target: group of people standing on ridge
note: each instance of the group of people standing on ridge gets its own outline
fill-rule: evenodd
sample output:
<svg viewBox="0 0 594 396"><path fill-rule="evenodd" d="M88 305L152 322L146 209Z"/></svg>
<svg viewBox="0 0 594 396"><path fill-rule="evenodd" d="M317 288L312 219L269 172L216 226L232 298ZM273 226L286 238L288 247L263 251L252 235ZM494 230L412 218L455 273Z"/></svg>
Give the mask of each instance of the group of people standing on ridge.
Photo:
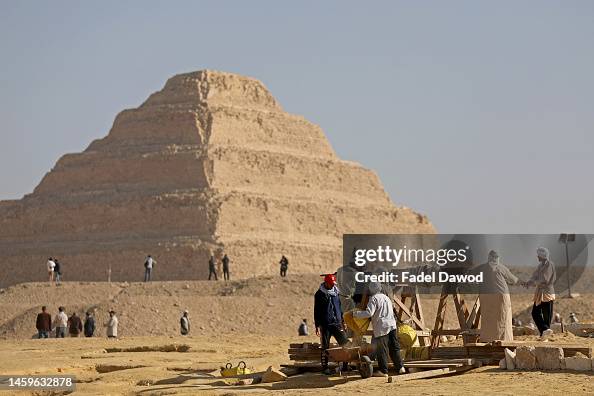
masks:
<svg viewBox="0 0 594 396"><path fill-rule="evenodd" d="M87 311L85 316L84 323L75 311L68 318L64 307L60 306L56 315L53 319L47 311L47 307L43 306L36 319L36 328L38 332L38 338L50 338L50 334L53 332L56 338L65 338L67 333L71 337L78 337L81 333L86 337L94 337L96 329L95 318L92 311ZM105 325L107 329L106 333L108 338L117 338L118 320L113 310L109 311L109 319Z"/></svg>
<svg viewBox="0 0 594 396"><path fill-rule="evenodd" d="M58 286L61 282L62 270L62 264L55 258L49 257L47 263L47 270L50 283L55 281ZM144 282L150 282L157 262L158 261L149 254L144 261ZM211 280L214 276L214 280L218 280L218 273L217 268L218 261L213 252L211 252L208 262L208 272L209 270L208 280ZM223 276L226 281L230 280L230 257L225 253L221 259ZM280 267L280 277L286 277L288 268L289 262L286 256L283 254L279 263Z"/></svg>
<svg viewBox="0 0 594 396"><path fill-rule="evenodd" d="M217 260L214 254L211 251L210 257L208 261L208 267L209 271L208 280L210 280L214 275L214 280L218 281L217 266ZM224 254L221 260L223 273L225 281L230 280L230 259L227 254Z"/></svg>

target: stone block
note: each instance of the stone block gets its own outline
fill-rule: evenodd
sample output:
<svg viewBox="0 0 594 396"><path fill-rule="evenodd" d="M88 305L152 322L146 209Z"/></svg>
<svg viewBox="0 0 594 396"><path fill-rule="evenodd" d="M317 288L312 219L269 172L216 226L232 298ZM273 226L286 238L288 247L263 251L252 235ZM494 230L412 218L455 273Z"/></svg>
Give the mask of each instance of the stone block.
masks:
<svg viewBox="0 0 594 396"><path fill-rule="evenodd" d="M262 376L262 383L269 383L274 382L285 381L288 377L283 373L278 370L275 369L271 366L269 366L267 370Z"/></svg>
<svg viewBox="0 0 594 396"><path fill-rule="evenodd" d="M504 350L505 354L505 364L507 369L510 370L514 370L516 367L515 361L516 357L516 353L507 348Z"/></svg>
<svg viewBox="0 0 594 396"><path fill-rule="evenodd" d="M562 365L564 357L564 353L562 348L556 347L536 347L534 353L535 353L536 361L537 368L544 370L558 370L562 369Z"/></svg>
<svg viewBox="0 0 594 396"><path fill-rule="evenodd" d="M516 349L516 353L515 364L517 369L524 370L532 370L536 369L536 365L535 346L520 346Z"/></svg>
<svg viewBox="0 0 594 396"><path fill-rule="evenodd" d="M580 371L592 371L592 359L578 352L575 356L571 357L567 357L564 359L565 365L565 369L569 370Z"/></svg>

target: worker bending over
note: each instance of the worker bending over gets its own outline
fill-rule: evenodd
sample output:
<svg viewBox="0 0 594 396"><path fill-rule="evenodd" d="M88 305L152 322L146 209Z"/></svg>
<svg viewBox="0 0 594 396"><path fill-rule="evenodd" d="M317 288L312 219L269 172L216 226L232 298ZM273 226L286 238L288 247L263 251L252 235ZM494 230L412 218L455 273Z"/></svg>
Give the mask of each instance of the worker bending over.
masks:
<svg viewBox="0 0 594 396"><path fill-rule="evenodd" d="M373 335L376 342L376 353L378 364L379 372L374 372L373 376L380 377L388 377L388 354L394 364L397 373L401 374L405 372L400 354L400 347L397 332L397 324L394 315L393 306L389 297L382 293L380 284L375 282L371 282L368 287L370 297L365 311L353 311L353 317L358 318L371 318L373 330Z"/></svg>

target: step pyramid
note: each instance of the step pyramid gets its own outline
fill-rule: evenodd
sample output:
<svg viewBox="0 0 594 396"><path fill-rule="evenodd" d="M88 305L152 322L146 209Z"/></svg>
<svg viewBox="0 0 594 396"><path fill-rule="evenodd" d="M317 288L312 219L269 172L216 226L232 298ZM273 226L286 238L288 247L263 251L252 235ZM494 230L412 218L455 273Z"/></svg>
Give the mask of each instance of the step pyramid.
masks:
<svg viewBox="0 0 594 396"><path fill-rule="evenodd" d="M0 285L46 279L45 264L48 256L61 258L65 280L105 280L110 266L112 280L141 280L145 254L152 254L158 261L153 275L156 280L201 279L207 276L207 259L211 251L220 256L223 251L231 258L232 278L278 273L278 261L283 253L289 258L291 272L322 272L335 269L342 261L342 233L434 233L434 229L427 218L406 207L396 207L384 190L376 174L358 164L338 159L320 127L285 111L260 81L234 74L204 70L174 76L167 81L163 89L153 94L138 108L125 110L118 114L108 135L92 142L84 152L64 155L31 193L20 200L0 201Z"/></svg>

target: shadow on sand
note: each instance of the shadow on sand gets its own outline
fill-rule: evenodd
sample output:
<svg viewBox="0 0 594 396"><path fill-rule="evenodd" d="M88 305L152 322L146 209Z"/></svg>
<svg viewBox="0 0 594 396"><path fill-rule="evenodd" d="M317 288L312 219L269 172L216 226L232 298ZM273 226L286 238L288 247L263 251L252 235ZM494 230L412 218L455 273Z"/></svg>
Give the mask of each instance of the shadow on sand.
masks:
<svg viewBox="0 0 594 396"><path fill-rule="evenodd" d="M139 391L140 394L153 392L157 390L166 390L186 388L191 389L200 389L246 391L259 389L270 390L313 389L322 388L329 388L341 384L355 380L361 380L360 376L355 374L341 377L334 376L330 377L320 373L306 373L288 377L286 381L271 383L262 383L246 385L239 385L231 381L239 382L240 378L227 378L225 379L202 373L198 375L195 373L188 375L184 374L178 376L157 381L152 386L145 390ZM213 382L198 384L185 384L186 382L194 380L203 380L205 379L213 379ZM250 375L242 378L256 378L261 376L263 372ZM179 386L161 386L163 385L181 385Z"/></svg>

